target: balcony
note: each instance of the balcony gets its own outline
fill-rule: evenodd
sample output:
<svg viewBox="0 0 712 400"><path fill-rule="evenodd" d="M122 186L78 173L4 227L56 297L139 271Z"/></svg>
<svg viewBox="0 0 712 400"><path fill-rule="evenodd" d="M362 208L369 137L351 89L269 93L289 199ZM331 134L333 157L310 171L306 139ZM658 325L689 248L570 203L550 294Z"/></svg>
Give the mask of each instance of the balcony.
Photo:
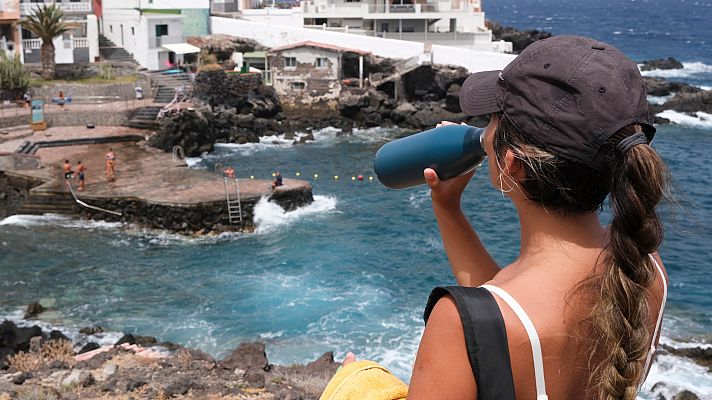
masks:
<svg viewBox="0 0 712 400"><path fill-rule="evenodd" d="M50 5L54 4L58 6L63 12L68 13L92 13L92 6L90 1L76 2L57 2L47 1L44 3L39 2L37 3L24 3L20 4L20 9L21 15L28 15L34 13L34 10L41 7L45 5Z"/></svg>
<svg viewBox="0 0 712 400"><path fill-rule="evenodd" d="M64 48L66 49L81 48L85 48L89 47L88 43L88 39L85 37L73 37L73 36L68 39L64 39L62 43ZM36 50L40 50L42 45L42 39L23 39L22 42L23 49L28 52Z"/></svg>
<svg viewBox="0 0 712 400"><path fill-rule="evenodd" d="M458 47L465 47L475 49L489 49L492 44L492 32L489 30L478 32L376 32L372 30L365 30L346 27L328 27L325 25L304 25L305 28L367 36L416 42Z"/></svg>
<svg viewBox="0 0 712 400"><path fill-rule="evenodd" d="M160 36L158 37L150 37L149 42L150 48L155 49L159 48L166 44L170 44L185 43L186 41L185 36Z"/></svg>
<svg viewBox="0 0 712 400"><path fill-rule="evenodd" d="M322 17L326 15L348 17L364 17L375 14L397 14L402 15L428 13L462 13L479 12L479 2L469 3L461 0L439 1L431 1L423 3L407 4L400 4L400 0L393 0L390 2L380 0L373 2L332 2L326 3L322 1L301 1L302 11L306 17Z"/></svg>

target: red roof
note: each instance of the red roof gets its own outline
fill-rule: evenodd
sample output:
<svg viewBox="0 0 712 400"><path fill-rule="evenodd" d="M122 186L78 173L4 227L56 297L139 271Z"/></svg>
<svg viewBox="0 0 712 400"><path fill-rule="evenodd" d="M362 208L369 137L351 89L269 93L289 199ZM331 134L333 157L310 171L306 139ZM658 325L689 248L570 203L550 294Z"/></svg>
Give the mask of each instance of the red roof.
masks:
<svg viewBox="0 0 712 400"><path fill-rule="evenodd" d="M302 47L311 47L338 52L343 52L354 53L362 55L368 55L372 53L363 50L347 48L339 46L328 44L310 41L305 41L271 49L270 52L279 52L285 50L297 48Z"/></svg>

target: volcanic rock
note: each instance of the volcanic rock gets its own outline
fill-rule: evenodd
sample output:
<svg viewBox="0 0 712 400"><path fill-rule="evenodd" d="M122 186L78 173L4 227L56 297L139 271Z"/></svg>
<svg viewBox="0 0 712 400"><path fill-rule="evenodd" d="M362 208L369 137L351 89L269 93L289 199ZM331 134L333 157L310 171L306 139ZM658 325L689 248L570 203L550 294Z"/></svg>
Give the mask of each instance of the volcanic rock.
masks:
<svg viewBox="0 0 712 400"><path fill-rule="evenodd" d="M672 57L667 57L669 58L650 60L642 62L640 68L643 71L647 71L659 69L662 70L677 69L681 69L684 67L682 63Z"/></svg>

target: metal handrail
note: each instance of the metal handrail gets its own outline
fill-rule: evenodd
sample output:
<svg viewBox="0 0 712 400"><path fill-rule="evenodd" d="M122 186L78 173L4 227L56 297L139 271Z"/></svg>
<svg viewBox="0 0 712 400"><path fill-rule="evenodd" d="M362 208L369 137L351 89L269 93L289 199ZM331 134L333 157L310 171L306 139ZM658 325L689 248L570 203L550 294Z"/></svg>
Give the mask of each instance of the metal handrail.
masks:
<svg viewBox="0 0 712 400"><path fill-rule="evenodd" d="M81 200L79 200L75 193L71 184L71 183L65 180L65 182L69 189L76 203L84 207L102 212L103 212L118 216L122 216L122 213L105 209L87 204Z"/></svg>

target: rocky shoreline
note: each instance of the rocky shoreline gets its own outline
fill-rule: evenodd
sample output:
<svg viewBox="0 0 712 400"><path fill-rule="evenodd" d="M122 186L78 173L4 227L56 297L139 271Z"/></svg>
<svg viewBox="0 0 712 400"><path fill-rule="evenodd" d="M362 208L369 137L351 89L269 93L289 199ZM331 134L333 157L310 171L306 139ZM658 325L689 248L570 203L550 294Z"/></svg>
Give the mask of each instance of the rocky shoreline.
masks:
<svg viewBox="0 0 712 400"><path fill-rule="evenodd" d="M295 400L318 399L325 386L338 367L332 352L326 352L316 360L305 365L280 366L269 363L263 342L242 343L222 359L216 359L209 354L150 336L110 333L98 326L85 327L69 337L59 330L51 328L35 319L47 310L37 302L29 305L23 319L17 323L7 320L0 322L0 399L171 399L254 399ZM659 355L672 355L684 358L704 367L712 374L712 347L706 346L677 348L663 343L658 350ZM660 381L653 386L652 391L658 399L687 400L699 400L699 396L688 390L677 391Z"/></svg>
<svg viewBox="0 0 712 400"><path fill-rule="evenodd" d="M47 331L27 320L20 326L5 319L0 325L0 399L208 399L281 399L286 400L317 399L338 367L331 352L326 352L316 360L305 365L282 366L271 364L266 357L265 344L260 342L241 344L223 359L217 360L204 352L168 342L162 342L154 337L125 334L111 343L100 345L97 339L106 335L101 327L94 326L81 329L74 341L58 330ZM41 309L38 303L30 306Z"/></svg>
<svg viewBox="0 0 712 400"><path fill-rule="evenodd" d="M194 85L194 97L184 106L167 114L161 119L160 127L149 140L149 145L168 151L176 145L182 146L187 156L195 157L212 150L215 143L243 143L259 142L261 137L280 135L296 144L313 140L312 131L332 126L349 134L353 128L396 127L415 132L432 128L441 121L464 122L476 126L487 122L481 118L473 118L463 114L459 106L458 90L469 74L464 68L444 65L430 65L426 64L403 76L405 91L404 98L394 99L387 86L371 87L364 90L346 90L335 104L315 104L297 107L283 106L273 88L263 84L259 74L239 75L217 71L199 72ZM698 111L712 113L712 90L706 90L681 82L646 76L644 80L648 94L664 100L661 104L654 102L648 104L656 124L666 124L672 121L655 115L665 110L671 110L692 115ZM641 69L679 68L683 65L674 59L645 61L641 65ZM376 60L380 72L387 72L392 66L392 61Z"/></svg>

